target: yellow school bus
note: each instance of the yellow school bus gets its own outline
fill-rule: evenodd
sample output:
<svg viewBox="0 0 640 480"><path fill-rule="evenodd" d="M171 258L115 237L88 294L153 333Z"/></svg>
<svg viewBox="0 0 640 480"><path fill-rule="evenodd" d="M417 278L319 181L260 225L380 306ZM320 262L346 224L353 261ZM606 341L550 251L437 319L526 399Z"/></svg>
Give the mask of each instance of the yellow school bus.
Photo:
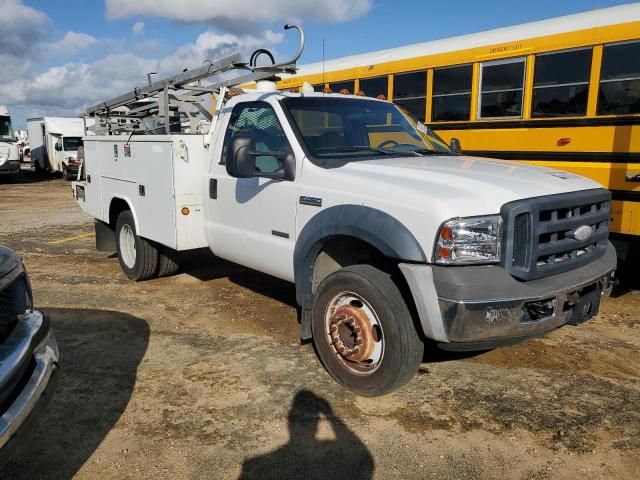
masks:
<svg viewBox="0 0 640 480"><path fill-rule="evenodd" d="M350 93L390 99L427 124L448 142L457 137L465 154L525 162L569 171L593 178L611 190L613 197L612 231L629 236L640 236L640 3L625 5L484 32L358 55L302 66L297 74L279 81L279 89L298 89L306 82L328 93Z"/></svg>

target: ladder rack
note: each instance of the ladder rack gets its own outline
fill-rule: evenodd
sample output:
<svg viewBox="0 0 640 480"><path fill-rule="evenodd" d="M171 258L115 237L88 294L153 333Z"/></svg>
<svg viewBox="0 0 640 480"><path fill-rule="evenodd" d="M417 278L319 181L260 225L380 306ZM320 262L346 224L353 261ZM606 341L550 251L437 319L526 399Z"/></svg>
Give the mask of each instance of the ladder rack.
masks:
<svg viewBox="0 0 640 480"><path fill-rule="evenodd" d="M223 87L228 88L275 77L279 74L294 74L297 68L296 63L304 48L304 32L298 25L286 24L284 30L294 29L298 31L300 36L300 45L293 58L283 62L276 63L272 54L267 49L259 49L253 52L248 62L242 62L240 54L235 54L204 65L194 70L186 70L177 75L154 82L150 81L152 74L148 74L148 84L136 88L132 91L89 107L83 116L96 118L95 128L97 134L165 134L182 132L187 129L192 133L198 132L212 121L212 114L203 104L203 95L218 95ZM265 54L271 61L272 65L256 66L257 58ZM211 82L203 84L204 79L215 77Z"/></svg>

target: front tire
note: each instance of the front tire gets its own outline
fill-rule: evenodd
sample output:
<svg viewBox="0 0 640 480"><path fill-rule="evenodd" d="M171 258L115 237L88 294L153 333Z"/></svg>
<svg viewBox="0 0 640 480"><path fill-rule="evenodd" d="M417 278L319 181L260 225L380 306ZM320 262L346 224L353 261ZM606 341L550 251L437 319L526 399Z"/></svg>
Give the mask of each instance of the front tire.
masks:
<svg viewBox="0 0 640 480"><path fill-rule="evenodd" d="M407 384L418 370L424 351L424 345L418 335L409 310L398 288L389 275L369 265L355 265L343 268L327 276L318 287L314 297L312 324L313 341L320 360L333 378L352 391L363 396L372 397L387 394Z"/></svg>
<svg viewBox="0 0 640 480"><path fill-rule="evenodd" d="M116 224L116 244L119 262L122 269L129 279L136 281L140 281L149 279L155 276L158 268L158 251L149 241L137 235L135 227L135 223L131 211L127 210L119 214Z"/></svg>

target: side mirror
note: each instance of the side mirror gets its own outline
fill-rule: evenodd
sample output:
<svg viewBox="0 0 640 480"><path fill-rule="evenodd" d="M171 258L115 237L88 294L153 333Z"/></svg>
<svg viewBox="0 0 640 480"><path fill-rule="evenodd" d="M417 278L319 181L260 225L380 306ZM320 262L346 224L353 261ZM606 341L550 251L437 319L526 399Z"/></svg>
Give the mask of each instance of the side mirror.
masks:
<svg viewBox="0 0 640 480"><path fill-rule="evenodd" d="M256 176L257 172L255 158L251 153L255 150L255 141L252 136L240 134L232 138L227 149L225 161L227 171L230 176L237 178L250 178Z"/></svg>
<svg viewBox="0 0 640 480"><path fill-rule="evenodd" d="M58 151L62 151L62 142L59 140L58 140L55 145L55 150Z"/></svg>
<svg viewBox="0 0 640 480"><path fill-rule="evenodd" d="M455 154L460 154L462 153L462 149L461 144L459 139L455 137L451 139L450 143L450 147L451 151Z"/></svg>
<svg viewBox="0 0 640 480"><path fill-rule="evenodd" d="M227 171L231 177L240 178L250 178L257 177L277 179L288 179L290 176L283 166L283 161L286 156L284 152L260 151L256 151L255 139L250 135L240 134L232 138L227 149L225 160ZM262 172L257 168L256 159L261 156L272 156L277 160L280 166L277 170L269 172Z"/></svg>

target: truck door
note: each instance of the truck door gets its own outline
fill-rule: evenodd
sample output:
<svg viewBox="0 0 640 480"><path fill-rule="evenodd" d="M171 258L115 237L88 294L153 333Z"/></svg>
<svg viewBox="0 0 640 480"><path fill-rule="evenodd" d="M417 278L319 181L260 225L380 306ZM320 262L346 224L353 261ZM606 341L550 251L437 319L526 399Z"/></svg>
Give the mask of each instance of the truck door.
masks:
<svg viewBox="0 0 640 480"><path fill-rule="evenodd" d="M254 138L256 151L282 151L291 148L276 112L269 103L260 101L235 104L231 113L222 118L222 125L227 125L226 130L219 133L208 183L207 210L205 214L205 231L210 247L216 255L243 265L289 280L293 280L293 252L295 244L295 213L296 185L293 181L279 180L258 177L250 178L234 178L228 174L225 164L226 151L235 134L249 134ZM279 168L278 160L270 155L256 157L256 168L262 172L272 172Z"/></svg>

